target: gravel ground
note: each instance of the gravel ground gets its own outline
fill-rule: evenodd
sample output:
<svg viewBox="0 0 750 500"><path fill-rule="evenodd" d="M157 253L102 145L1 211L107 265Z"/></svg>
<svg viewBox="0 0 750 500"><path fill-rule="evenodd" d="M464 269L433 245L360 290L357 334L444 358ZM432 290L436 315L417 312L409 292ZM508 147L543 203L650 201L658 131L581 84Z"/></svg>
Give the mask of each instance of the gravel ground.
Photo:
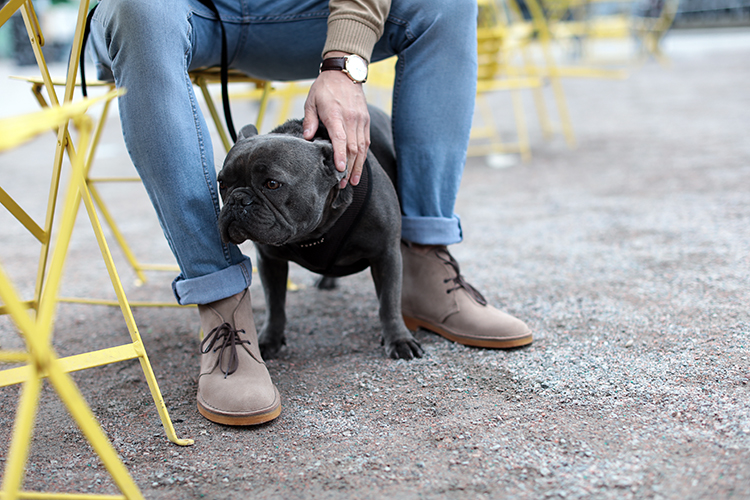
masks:
<svg viewBox="0 0 750 500"><path fill-rule="evenodd" d="M469 159L457 209L464 222L465 242L452 248L466 276L496 305L526 320L536 335L530 347L504 351L466 348L421 330L417 335L428 356L408 362L387 359L381 346L373 286L367 272L344 279L335 291L315 291L313 275L293 267L293 280L302 288L289 296L288 346L267 365L283 397L283 413L275 422L255 428L228 428L205 421L195 410L198 323L195 309L137 308L136 318L178 435L195 439L194 447L179 447L167 441L137 362L124 362L75 374L76 381L146 499L329 498L750 498L750 372L748 363L750 250L750 156L749 31L712 33L674 32L668 40L669 68L652 62L632 69L627 80L568 80L565 87L579 145L570 151L559 138L544 142L529 105L533 161L501 169L482 158ZM26 489L116 494L113 483L50 388L45 387L25 482ZM55 346L61 356L124 343L129 338L118 308L62 304L56 322ZM52 135L0 157L4 188L43 215L44 183L33 194L27 185L30 175L47 179ZM110 203L132 214L122 221L138 253L168 261L169 254L141 187L109 190ZM62 294L103 296L111 292L84 216L79 218ZM0 256L24 291L32 287L36 248L29 237L3 214ZM130 299L170 298L171 276L157 273L141 288L115 252ZM129 170L116 122L111 123L99 153L97 172ZM0 389L0 457L6 456L19 390L18 386ZM22 347L8 318L0 318L0 344L5 348ZM263 322L265 308L258 279L251 287L257 322ZM491 102L510 130L508 95L499 93Z"/></svg>

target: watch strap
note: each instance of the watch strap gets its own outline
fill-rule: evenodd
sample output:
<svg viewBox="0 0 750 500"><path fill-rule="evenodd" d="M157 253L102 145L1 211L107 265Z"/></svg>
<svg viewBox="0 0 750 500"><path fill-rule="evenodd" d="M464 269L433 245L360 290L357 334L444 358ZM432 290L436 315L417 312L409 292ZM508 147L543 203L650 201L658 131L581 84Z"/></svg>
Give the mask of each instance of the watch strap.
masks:
<svg viewBox="0 0 750 500"><path fill-rule="evenodd" d="M346 57L332 57L323 60L320 67L320 71L334 70L343 71L346 69Z"/></svg>
<svg viewBox="0 0 750 500"><path fill-rule="evenodd" d="M355 55L350 55L341 57L333 57L324 59L320 66L320 72L330 70L340 71L347 75L354 83L364 83L367 79L367 62L359 56Z"/></svg>

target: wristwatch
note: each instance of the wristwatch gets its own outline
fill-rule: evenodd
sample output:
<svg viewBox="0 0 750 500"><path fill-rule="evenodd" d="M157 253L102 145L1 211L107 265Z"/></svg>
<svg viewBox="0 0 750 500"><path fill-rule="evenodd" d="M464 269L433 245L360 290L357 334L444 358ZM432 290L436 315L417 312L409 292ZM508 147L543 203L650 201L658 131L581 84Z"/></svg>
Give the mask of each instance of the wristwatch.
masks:
<svg viewBox="0 0 750 500"><path fill-rule="evenodd" d="M363 58L354 54L342 57L335 57L324 59L320 66L320 72L324 71L333 70L341 71L347 75L354 83L362 83L366 82L368 74L368 64Z"/></svg>

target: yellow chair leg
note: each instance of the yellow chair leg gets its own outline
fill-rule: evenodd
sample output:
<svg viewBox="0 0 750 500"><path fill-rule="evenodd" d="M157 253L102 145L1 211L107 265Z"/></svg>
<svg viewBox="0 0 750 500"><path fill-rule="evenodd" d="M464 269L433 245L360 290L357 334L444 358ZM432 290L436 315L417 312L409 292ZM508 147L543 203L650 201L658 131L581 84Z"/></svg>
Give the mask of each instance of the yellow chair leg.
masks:
<svg viewBox="0 0 750 500"><path fill-rule="evenodd" d="M518 148L522 161L527 162L531 159L528 131L522 104L520 92L517 89L511 92L512 102L516 124L516 128L518 139Z"/></svg>
<svg viewBox="0 0 750 500"><path fill-rule="evenodd" d="M36 413L38 406L41 383L39 377L32 377L23 386L17 410L11 442L6 463L2 487L2 492L6 498L16 498L22 485L25 467L27 462Z"/></svg>
<svg viewBox="0 0 750 500"><path fill-rule="evenodd" d="M168 437L173 442L179 445L189 445L194 444L192 440L179 439L176 435L146 353L142 346L142 341L129 303L127 299L108 246L90 192L82 175L79 184L79 191L72 204L77 208L82 197L104 260L123 315L142 367L154 401ZM76 210L72 215L75 219Z"/></svg>
<svg viewBox="0 0 750 500"><path fill-rule="evenodd" d="M264 120L267 108L268 101L270 97L270 93L272 89L271 82L266 82L263 89L259 105L259 109L256 121L256 127L260 132Z"/></svg>
<svg viewBox="0 0 750 500"><path fill-rule="evenodd" d="M122 233L100 194L94 183L89 180L87 184L90 193L93 199L119 246L129 264L136 274L138 280L142 283L146 282L147 278L143 272L141 266L126 239Z"/></svg>
<svg viewBox="0 0 750 500"><path fill-rule="evenodd" d="M221 124L222 122L215 105L212 97L209 91L207 82L205 78L197 78L197 84L201 90L209 112L215 124L224 148L227 152L231 149L232 144L225 129Z"/></svg>

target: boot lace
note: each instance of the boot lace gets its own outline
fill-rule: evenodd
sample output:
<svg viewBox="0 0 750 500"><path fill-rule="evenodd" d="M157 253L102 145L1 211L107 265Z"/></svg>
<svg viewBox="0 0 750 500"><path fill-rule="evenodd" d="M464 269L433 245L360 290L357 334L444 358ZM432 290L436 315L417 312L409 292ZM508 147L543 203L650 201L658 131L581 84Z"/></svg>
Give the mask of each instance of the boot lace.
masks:
<svg viewBox="0 0 750 500"><path fill-rule="evenodd" d="M224 374L224 378L234 373L237 369L239 364L239 360L236 348L242 344L250 345L251 341L240 338L240 333L245 333L244 329L237 330L225 321L224 323L213 329L209 334L205 336L200 345L201 353L206 354L213 350L213 352L220 351L216 364ZM225 356L228 357L225 364ZM251 352L251 356L255 357Z"/></svg>
<svg viewBox="0 0 750 500"><path fill-rule="evenodd" d="M452 278L448 278L443 280L444 283L453 282L454 286L448 289L447 294L462 288L466 290L472 298L485 307L487 302L483 295L469 283L465 279L460 273L459 264L447 250L439 249L436 253L437 257L451 267L452 267L455 272L456 276Z"/></svg>

